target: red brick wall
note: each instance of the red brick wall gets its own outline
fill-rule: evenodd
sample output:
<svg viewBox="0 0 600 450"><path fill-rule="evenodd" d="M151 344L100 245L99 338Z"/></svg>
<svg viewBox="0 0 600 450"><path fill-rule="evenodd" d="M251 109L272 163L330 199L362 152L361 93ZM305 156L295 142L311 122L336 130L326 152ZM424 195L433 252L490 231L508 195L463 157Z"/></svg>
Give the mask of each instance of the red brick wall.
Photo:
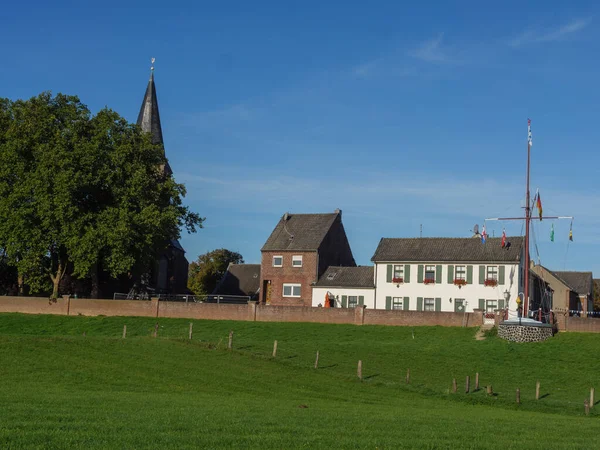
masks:
<svg viewBox="0 0 600 450"><path fill-rule="evenodd" d="M68 301L62 298L60 298L53 302L46 298L7 296L0 296L0 312L15 312L33 314L52 314L67 315Z"/></svg>
<svg viewBox="0 0 600 450"><path fill-rule="evenodd" d="M308 307L286 306L273 306L259 305L256 309L256 321L275 322L309 322L332 323L354 323L355 314L354 309L319 308Z"/></svg>
<svg viewBox="0 0 600 450"><path fill-rule="evenodd" d="M266 251L262 252L261 271L261 282L260 286L261 292L261 302L263 302L265 297L263 292L264 280L271 280L271 305L300 306L312 306L312 283L317 281L317 252L276 252ZM301 297L283 297L283 283L301 283ZM303 263L302 267L292 267L292 255L303 255ZM283 267L273 267L273 256L283 256Z"/></svg>
<svg viewBox="0 0 600 450"><path fill-rule="evenodd" d="M221 320L252 320L253 318L250 314L249 309L249 305L244 304L240 305L205 303L196 303L170 302L159 302L159 317L183 318L198 319Z"/></svg>
<svg viewBox="0 0 600 450"><path fill-rule="evenodd" d="M469 327L480 326L482 323L481 313L466 313L468 314L449 312L411 311L366 310L364 316L364 324L390 325L397 326L430 326L434 325L447 326L465 326Z"/></svg>
<svg viewBox="0 0 600 450"><path fill-rule="evenodd" d="M587 332L600 333L600 319L594 318L578 317L565 315L560 313L556 313L556 320L557 326L560 331L579 332Z"/></svg>
<svg viewBox="0 0 600 450"><path fill-rule="evenodd" d="M100 315L109 316L133 316L156 317L157 309L157 301L121 300L110 300L76 299L71 298L70 301L69 315L73 315L96 316Z"/></svg>

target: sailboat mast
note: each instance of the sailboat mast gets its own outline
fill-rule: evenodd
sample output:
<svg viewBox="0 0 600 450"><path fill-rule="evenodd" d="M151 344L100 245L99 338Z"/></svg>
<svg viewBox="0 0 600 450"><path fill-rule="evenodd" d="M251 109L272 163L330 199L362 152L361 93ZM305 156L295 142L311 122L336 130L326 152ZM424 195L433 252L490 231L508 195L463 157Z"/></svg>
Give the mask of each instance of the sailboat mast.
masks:
<svg viewBox="0 0 600 450"><path fill-rule="evenodd" d="M528 118L527 159L526 191L525 220L525 232L524 271L524 288L523 311L523 316L528 317L529 299L529 271L530 267L529 246L529 235L531 215L530 200L530 152L531 148L530 129L531 122Z"/></svg>

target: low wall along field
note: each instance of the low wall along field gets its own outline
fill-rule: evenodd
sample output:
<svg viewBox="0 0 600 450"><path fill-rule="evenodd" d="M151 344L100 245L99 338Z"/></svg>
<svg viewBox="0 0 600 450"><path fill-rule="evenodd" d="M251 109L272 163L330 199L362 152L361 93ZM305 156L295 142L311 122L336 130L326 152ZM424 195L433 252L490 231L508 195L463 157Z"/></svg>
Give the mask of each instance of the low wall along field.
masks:
<svg viewBox="0 0 600 450"><path fill-rule="evenodd" d="M477 310L472 313L373 310L365 307L349 308L335 308L259 305L254 302L239 305L206 303L192 303L161 301L155 298L150 301L132 300L108 300L74 299L67 296L53 301L46 298L4 296L0 298L0 312L14 312L32 314L79 315L88 316L130 316L224 320L270 322L304 322L367 325L475 327L482 325L482 311ZM600 320L595 319L557 315L557 326L560 331L600 332Z"/></svg>

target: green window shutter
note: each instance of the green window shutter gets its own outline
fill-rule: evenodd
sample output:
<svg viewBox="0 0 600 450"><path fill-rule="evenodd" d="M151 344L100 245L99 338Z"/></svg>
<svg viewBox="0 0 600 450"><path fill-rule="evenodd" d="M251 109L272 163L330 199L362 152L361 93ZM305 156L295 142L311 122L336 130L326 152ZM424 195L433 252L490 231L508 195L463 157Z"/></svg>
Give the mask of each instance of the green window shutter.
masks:
<svg viewBox="0 0 600 450"><path fill-rule="evenodd" d="M483 285L485 280L485 266L481 265L479 267L479 284Z"/></svg>
<svg viewBox="0 0 600 450"><path fill-rule="evenodd" d="M364 296L358 296L358 302L359 306L364 306Z"/></svg>
<svg viewBox="0 0 600 450"><path fill-rule="evenodd" d="M403 309L405 310L409 310L409 297L404 297L403 300Z"/></svg>
<svg viewBox="0 0 600 450"><path fill-rule="evenodd" d="M392 297L390 296L386 296L386 310L391 310L392 308Z"/></svg>
<svg viewBox="0 0 600 450"><path fill-rule="evenodd" d="M435 279L436 284L440 284L442 281L442 265L437 265L436 268L436 281Z"/></svg>
<svg viewBox="0 0 600 450"><path fill-rule="evenodd" d="M454 280L454 266L452 265L448 265L448 284L453 284Z"/></svg>
<svg viewBox="0 0 600 450"><path fill-rule="evenodd" d="M406 264L404 268L404 283L409 283L410 281L410 267L412 267L408 264Z"/></svg>
<svg viewBox="0 0 600 450"><path fill-rule="evenodd" d="M392 282L393 274L392 275L393 270L393 266L390 264L388 264L387 267L387 276L386 280L389 284L390 283Z"/></svg>
<svg viewBox="0 0 600 450"><path fill-rule="evenodd" d="M504 305L505 301L504 299L499 299L498 303L498 307L501 311L502 310L504 309Z"/></svg>
<svg viewBox="0 0 600 450"><path fill-rule="evenodd" d="M479 308L480 310L484 310L485 312L485 299L479 299Z"/></svg>
<svg viewBox="0 0 600 450"><path fill-rule="evenodd" d="M424 273L424 266L422 265L418 265L418 283L423 283Z"/></svg>
<svg viewBox="0 0 600 450"><path fill-rule="evenodd" d="M422 297L418 297L417 300L417 311L422 311L423 309L423 299Z"/></svg>
<svg viewBox="0 0 600 450"><path fill-rule="evenodd" d="M467 284L472 284L473 282L473 267L472 265L468 265L467 268Z"/></svg>
<svg viewBox="0 0 600 450"><path fill-rule="evenodd" d="M441 298L435 298L435 311L441 311Z"/></svg>
<svg viewBox="0 0 600 450"><path fill-rule="evenodd" d="M342 308L346 308L347 306L347 296L343 295L342 296Z"/></svg>
<svg viewBox="0 0 600 450"><path fill-rule="evenodd" d="M499 266L498 279L499 284L504 285L505 281L505 266Z"/></svg>

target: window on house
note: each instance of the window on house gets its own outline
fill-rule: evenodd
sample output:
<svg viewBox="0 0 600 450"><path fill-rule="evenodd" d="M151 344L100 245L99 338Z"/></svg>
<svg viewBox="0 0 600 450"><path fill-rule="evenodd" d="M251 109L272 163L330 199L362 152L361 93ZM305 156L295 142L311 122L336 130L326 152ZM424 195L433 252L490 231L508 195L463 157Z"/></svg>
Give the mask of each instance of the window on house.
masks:
<svg viewBox="0 0 600 450"><path fill-rule="evenodd" d="M494 313L495 310L499 308L497 306L498 304L497 300L486 300L486 313Z"/></svg>
<svg viewBox="0 0 600 450"><path fill-rule="evenodd" d="M424 311L435 311L435 299L433 298L425 298L424 301Z"/></svg>
<svg viewBox="0 0 600 450"><path fill-rule="evenodd" d="M283 257L281 256L273 256L273 267L282 267L283 265Z"/></svg>
<svg viewBox="0 0 600 450"><path fill-rule="evenodd" d="M393 270L393 278L396 279L403 279L404 275L404 265L394 265Z"/></svg>
<svg viewBox="0 0 600 450"><path fill-rule="evenodd" d="M403 308L403 298L401 297L393 297L392 309L397 310L402 310Z"/></svg>
<svg viewBox="0 0 600 450"><path fill-rule="evenodd" d="M302 267L302 255L293 255L292 258L292 266L295 267Z"/></svg>
<svg viewBox="0 0 600 450"><path fill-rule="evenodd" d="M466 266L456 266L455 269L455 274L454 278L458 280L466 280Z"/></svg>
<svg viewBox="0 0 600 450"><path fill-rule="evenodd" d="M301 284L285 284L284 282L283 287L283 296L286 297L300 297L301 295Z"/></svg>
<svg viewBox="0 0 600 450"><path fill-rule="evenodd" d="M498 267L496 266L487 266L487 268L486 279L491 280L498 280Z"/></svg>
<svg viewBox="0 0 600 450"><path fill-rule="evenodd" d="M348 308L355 308L358 304L358 297L356 296L348 296Z"/></svg>
<svg viewBox="0 0 600 450"><path fill-rule="evenodd" d="M426 265L425 268L425 280L432 282L435 282L435 265Z"/></svg>

